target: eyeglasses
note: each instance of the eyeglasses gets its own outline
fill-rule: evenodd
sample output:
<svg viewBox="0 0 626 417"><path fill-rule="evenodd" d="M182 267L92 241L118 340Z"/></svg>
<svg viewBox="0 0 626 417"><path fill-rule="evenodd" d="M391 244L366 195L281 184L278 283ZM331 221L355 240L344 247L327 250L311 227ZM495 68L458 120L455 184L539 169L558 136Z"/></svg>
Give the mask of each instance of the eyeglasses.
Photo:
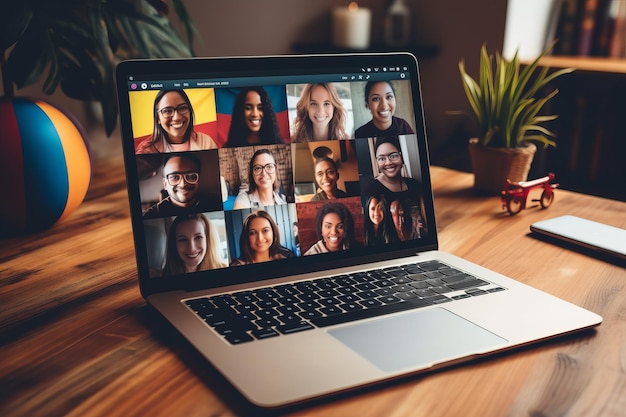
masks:
<svg viewBox="0 0 626 417"><path fill-rule="evenodd" d="M175 111L182 115L187 113L191 110L190 109L189 105L185 104L181 104L176 107L165 107L157 111L165 118L169 118L173 117Z"/></svg>
<svg viewBox="0 0 626 417"><path fill-rule="evenodd" d="M180 184L183 179L187 183L192 184L196 184L199 180L199 176L198 172L190 171L186 172L175 172L168 174L165 176L170 186L175 186Z"/></svg>
<svg viewBox="0 0 626 417"><path fill-rule="evenodd" d="M269 164L262 165L258 164L253 166L252 171L253 169L253 174L257 176L261 174L264 169L268 174L272 174L275 172L276 168L276 164L274 163L267 163Z"/></svg>
<svg viewBox="0 0 626 417"><path fill-rule="evenodd" d="M398 152L393 152L386 155L380 155L376 157L378 164L384 164L387 160L387 159L391 162L395 162L399 160L401 158L401 154Z"/></svg>
<svg viewBox="0 0 626 417"><path fill-rule="evenodd" d="M324 174L327 176L332 176L336 175L336 170L332 168L330 168L324 171L320 171L316 172L316 176L319 178L321 178L325 175Z"/></svg>

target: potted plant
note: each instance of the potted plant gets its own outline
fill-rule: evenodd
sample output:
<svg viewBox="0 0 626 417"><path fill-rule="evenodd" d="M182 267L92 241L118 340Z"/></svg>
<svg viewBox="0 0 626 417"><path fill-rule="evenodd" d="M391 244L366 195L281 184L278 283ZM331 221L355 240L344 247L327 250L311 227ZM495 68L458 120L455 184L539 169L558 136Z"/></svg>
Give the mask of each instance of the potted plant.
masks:
<svg viewBox="0 0 626 417"><path fill-rule="evenodd" d="M544 147L557 146L553 139L556 135L545 127L543 123L556 119L558 115L545 115L540 112L547 102L558 93L557 89L546 88L551 81L564 74L572 72L571 67L551 72L548 66L539 66L539 61L554 46L553 42L529 65L523 66L516 53L509 61L496 52L494 65L494 56L488 54L485 44L481 47L479 77L477 81L466 73L464 60L459 61L459 68L465 93L478 123L478 137L470 140L469 147L475 179L474 188L479 191L498 193L502 190L507 179L517 182L526 180L536 149L534 142L540 142Z"/></svg>
<svg viewBox="0 0 626 417"><path fill-rule="evenodd" d="M129 58L186 57L193 55L192 47L194 27L182 0L170 0L172 5L186 32L187 43L183 42L168 19L169 7L167 0L33 0L12 2L5 7L0 15L0 69L3 82L3 98L12 98L14 94L14 83L18 89L35 83L44 77L43 92L49 96L59 87L68 97L88 102L95 101L101 104L106 133L110 135L116 125L118 112L114 83L114 68L118 61Z"/></svg>
<svg viewBox="0 0 626 417"><path fill-rule="evenodd" d="M59 87L70 98L101 104L106 134L110 135L115 127L118 114L114 83L114 67L119 60L127 58L172 57L190 56L194 53L179 37L167 18L169 7L165 0L31 0L6 3L0 16L0 74L2 78L2 93L0 97L0 141L3 151L0 155L0 175L12 184L13 202L0 210L0 238L43 230L66 217L81 204L86 194L91 178L91 163L84 131L78 122L64 110L40 98L16 97L14 87L21 88L43 79L43 92L50 95ZM170 1L186 30L189 46L192 42L193 26L181 0Z"/></svg>

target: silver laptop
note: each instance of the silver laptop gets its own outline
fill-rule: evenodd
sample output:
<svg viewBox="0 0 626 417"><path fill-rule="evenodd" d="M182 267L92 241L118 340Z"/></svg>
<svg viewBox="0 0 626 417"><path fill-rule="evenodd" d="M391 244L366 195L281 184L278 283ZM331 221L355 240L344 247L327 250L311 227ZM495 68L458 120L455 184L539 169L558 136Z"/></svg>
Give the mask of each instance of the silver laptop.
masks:
<svg viewBox="0 0 626 417"><path fill-rule="evenodd" d="M116 69L126 173L140 289L147 302L155 308L253 404L264 407L280 407L402 376L426 371L599 325L602 317L489 270L439 250L417 61L410 53L309 56L283 56L122 62Z"/></svg>

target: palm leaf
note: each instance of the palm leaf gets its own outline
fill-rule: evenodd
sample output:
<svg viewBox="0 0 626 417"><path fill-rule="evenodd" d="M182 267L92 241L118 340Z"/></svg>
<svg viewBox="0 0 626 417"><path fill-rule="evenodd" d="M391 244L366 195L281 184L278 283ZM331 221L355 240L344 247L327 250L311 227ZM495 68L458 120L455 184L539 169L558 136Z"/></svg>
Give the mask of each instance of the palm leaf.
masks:
<svg viewBox="0 0 626 417"><path fill-rule="evenodd" d="M162 15L146 0L31 0L21 2L19 6L9 6L0 17L0 44L5 52L11 46L11 51L2 70L3 84L20 88L33 84L45 76L43 89L46 94L53 94L59 86L67 96L81 100L96 100L102 104L106 131L109 136L115 127L118 113L114 84L114 67L119 60L129 58L192 57L191 46L195 29L181 0L174 0L174 8L186 31L188 46L182 41L166 16Z"/></svg>

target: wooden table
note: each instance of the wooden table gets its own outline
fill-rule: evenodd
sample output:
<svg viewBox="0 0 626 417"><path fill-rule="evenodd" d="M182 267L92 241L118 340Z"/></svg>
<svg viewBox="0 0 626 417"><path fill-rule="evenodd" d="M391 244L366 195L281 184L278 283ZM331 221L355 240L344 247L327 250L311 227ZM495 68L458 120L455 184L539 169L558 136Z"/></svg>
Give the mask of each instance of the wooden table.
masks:
<svg viewBox="0 0 626 417"><path fill-rule="evenodd" d="M36 235L0 241L0 416L225 416L262 414L261 410L251 408L189 344L148 308L138 292L126 192L118 136L108 139L96 134L91 137L95 171L86 201L65 222ZM626 269L622 265L538 240L528 235L530 222L569 213L626 228L626 204L557 189L554 204L546 211L533 206L512 217L502 211L498 197L476 197L471 191L472 175L436 167L432 169L441 248L597 312L604 317L604 322L597 330L528 347L477 362L395 382L283 411L282 415L305 416L563 416L624 416L626 412Z"/></svg>

